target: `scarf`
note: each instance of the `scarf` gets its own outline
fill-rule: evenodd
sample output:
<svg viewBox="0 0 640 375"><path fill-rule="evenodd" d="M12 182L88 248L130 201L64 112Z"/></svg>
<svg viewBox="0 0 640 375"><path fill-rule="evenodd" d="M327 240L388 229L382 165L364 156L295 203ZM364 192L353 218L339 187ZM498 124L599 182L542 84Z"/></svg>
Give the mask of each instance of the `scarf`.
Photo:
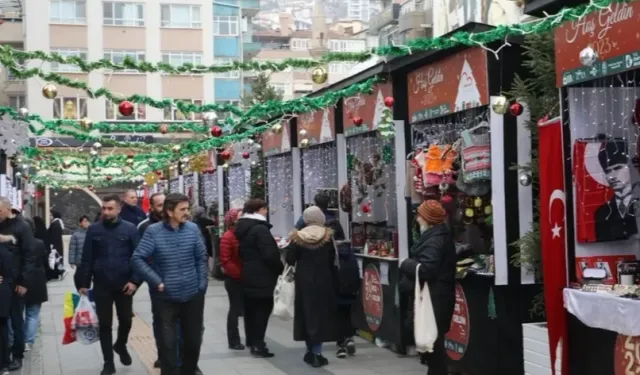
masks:
<svg viewBox="0 0 640 375"><path fill-rule="evenodd" d="M59 221L62 230L64 230L65 229L63 221L59 218L55 218L52 222L52 224L57 221L58 223Z"/></svg>

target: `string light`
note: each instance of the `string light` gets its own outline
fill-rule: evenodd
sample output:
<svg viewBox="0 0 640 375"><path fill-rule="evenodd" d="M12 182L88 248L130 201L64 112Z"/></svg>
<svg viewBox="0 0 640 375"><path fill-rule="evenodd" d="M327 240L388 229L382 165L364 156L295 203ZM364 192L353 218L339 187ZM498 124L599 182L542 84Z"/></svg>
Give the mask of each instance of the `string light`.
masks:
<svg viewBox="0 0 640 375"><path fill-rule="evenodd" d="M286 237L293 228L294 221L293 212L293 162L291 153L274 156L266 157L268 187L267 191L269 207L269 215L270 221L273 225L272 232L275 236Z"/></svg>

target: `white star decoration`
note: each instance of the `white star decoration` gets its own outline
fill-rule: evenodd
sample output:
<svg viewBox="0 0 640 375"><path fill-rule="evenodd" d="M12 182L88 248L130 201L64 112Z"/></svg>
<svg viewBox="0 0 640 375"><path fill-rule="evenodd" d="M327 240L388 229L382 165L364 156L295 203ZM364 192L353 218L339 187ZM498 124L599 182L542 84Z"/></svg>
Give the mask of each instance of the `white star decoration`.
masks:
<svg viewBox="0 0 640 375"><path fill-rule="evenodd" d="M553 234L552 238L560 237L560 232L562 228L556 223L555 223L554 227L551 229Z"/></svg>

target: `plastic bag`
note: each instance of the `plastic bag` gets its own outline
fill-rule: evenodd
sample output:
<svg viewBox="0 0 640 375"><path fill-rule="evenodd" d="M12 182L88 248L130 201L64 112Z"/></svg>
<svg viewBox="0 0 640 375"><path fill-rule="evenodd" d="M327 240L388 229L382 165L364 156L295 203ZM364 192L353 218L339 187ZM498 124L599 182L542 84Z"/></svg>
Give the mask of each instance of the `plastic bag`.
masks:
<svg viewBox="0 0 640 375"><path fill-rule="evenodd" d="M274 293L274 302L273 315L285 321L293 319L294 315L295 290L294 273L294 267L287 265L285 269L278 279Z"/></svg>
<svg viewBox="0 0 640 375"><path fill-rule="evenodd" d="M82 295L78 303L71 326L71 328L77 330L83 328L98 328L99 324L97 315L94 307L87 295Z"/></svg>
<svg viewBox="0 0 640 375"><path fill-rule="evenodd" d="M419 353L433 352L433 347L438 335L438 331L429 290L428 283L425 282L422 289L420 287L419 275L418 273L420 265L417 265L416 269L415 290L414 313L414 334L416 349Z"/></svg>
<svg viewBox="0 0 640 375"><path fill-rule="evenodd" d="M56 271L63 272L64 270L64 264L62 256L58 253L58 251L52 248L51 247L51 251L49 255L48 263L51 270Z"/></svg>
<svg viewBox="0 0 640 375"><path fill-rule="evenodd" d="M76 330L72 328L72 323L75 313L76 306L79 301L79 296L75 294L70 292L66 292L64 298L63 311L64 333L62 341L62 345L67 345L77 341L76 334Z"/></svg>

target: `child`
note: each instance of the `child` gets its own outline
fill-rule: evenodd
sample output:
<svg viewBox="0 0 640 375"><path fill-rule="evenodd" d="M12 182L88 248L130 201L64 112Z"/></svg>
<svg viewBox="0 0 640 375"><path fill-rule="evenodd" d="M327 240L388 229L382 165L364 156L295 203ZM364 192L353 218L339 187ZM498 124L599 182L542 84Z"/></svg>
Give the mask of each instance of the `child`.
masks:
<svg viewBox="0 0 640 375"><path fill-rule="evenodd" d="M339 336L341 339L338 343L338 349L336 355L339 358L345 358L349 355L354 355L356 350L353 338L356 329L352 326L351 316L352 306L356 299L360 289L361 283L359 267L357 259L351 247L350 241L336 241L339 263L339 269L338 273L339 279L338 311L337 322Z"/></svg>
<svg viewBox="0 0 640 375"><path fill-rule="evenodd" d="M0 321L0 375L8 374L8 366L10 362L9 358L8 331L8 319L10 315L11 298L13 286L12 285L12 256L7 243L12 240L12 236L4 236L0 235Z"/></svg>

